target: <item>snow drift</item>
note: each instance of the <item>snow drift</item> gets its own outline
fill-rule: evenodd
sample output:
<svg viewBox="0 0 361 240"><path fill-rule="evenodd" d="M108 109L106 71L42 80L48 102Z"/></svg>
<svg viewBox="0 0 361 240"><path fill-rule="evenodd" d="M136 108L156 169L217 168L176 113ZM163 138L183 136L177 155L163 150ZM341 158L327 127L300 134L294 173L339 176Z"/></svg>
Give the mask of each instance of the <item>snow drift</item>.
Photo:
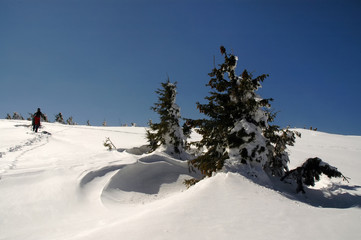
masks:
<svg viewBox="0 0 361 240"><path fill-rule="evenodd" d="M336 135L300 129L303 138L297 138L295 146L289 149L292 168L299 166L306 158L319 157L334 166L351 179L348 184L339 179L331 180L324 176L313 188L306 188L306 195L295 194L295 187L272 179L266 184L235 173L221 173L200 182L189 189L184 188L183 180L196 176L188 171L187 162L174 159L166 154L159 152L148 154L143 146L146 145L145 129L138 127L105 127L71 126L45 122L39 134L35 134L29 130L30 122L17 120L0 120L0 239L125 239L303 239L307 238L318 239L361 239L361 231L359 227L361 212L361 177L358 171L361 166L361 137ZM107 151L103 143L108 136L117 147L119 151ZM200 137L196 135L192 135L194 140Z"/></svg>

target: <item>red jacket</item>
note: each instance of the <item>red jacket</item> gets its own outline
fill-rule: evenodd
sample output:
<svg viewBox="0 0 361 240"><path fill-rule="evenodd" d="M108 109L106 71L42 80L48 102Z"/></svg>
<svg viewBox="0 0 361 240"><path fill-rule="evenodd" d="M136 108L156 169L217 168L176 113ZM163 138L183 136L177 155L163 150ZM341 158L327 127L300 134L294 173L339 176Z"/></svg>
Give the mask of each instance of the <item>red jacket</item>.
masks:
<svg viewBox="0 0 361 240"><path fill-rule="evenodd" d="M34 118L34 125L40 125L40 117L36 116Z"/></svg>

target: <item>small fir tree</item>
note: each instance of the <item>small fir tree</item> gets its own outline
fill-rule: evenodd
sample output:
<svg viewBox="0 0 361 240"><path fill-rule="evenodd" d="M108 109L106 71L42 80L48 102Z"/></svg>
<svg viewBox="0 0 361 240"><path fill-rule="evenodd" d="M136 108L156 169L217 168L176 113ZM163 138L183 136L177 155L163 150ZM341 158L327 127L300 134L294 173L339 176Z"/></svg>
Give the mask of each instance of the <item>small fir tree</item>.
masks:
<svg viewBox="0 0 361 240"><path fill-rule="evenodd" d="M222 46L220 50L223 55L225 60L223 64L213 70L209 75L211 79L207 85L212 89L209 96L205 98L209 103L203 104L197 103L197 107L200 112L208 116L208 119L192 120L187 121L193 127L199 127L195 130L203 136L201 141L195 144L200 148L205 148L206 150L203 154L194 159L189 162L191 166L200 170L204 175L209 176L225 167L228 171L237 171L247 166L248 172L255 173L261 171L268 171L276 175L282 175L287 169L288 156L285 152L286 145L292 144L294 139L291 131L285 129L285 135L280 134L278 126L270 126L270 122L274 119L274 115L269 112L271 99L263 99L255 93L261 86L261 84L268 75L264 74L255 78L246 70L238 77L235 72L238 58L232 54L227 54L226 49Z"/></svg>
<svg viewBox="0 0 361 240"><path fill-rule="evenodd" d="M60 112L59 114L55 115L55 122L62 123L60 124L65 124L65 123L62 113Z"/></svg>
<svg viewBox="0 0 361 240"><path fill-rule="evenodd" d="M171 83L168 78L166 83L161 83L163 89L159 89L155 92L159 95L158 101L151 109L160 115L160 123L154 123L150 120L148 124L151 130L147 130L147 137L151 151L154 151L160 147L163 147L165 151L173 155L177 155L180 159L185 151L184 149L186 141L181 127L180 126L180 119L181 119L179 106L175 103L176 99L176 83Z"/></svg>
<svg viewBox="0 0 361 240"><path fill-rule="evenodd" d="M74 120L73 122L73 117L71 117L73 116L69 117L66 121L67 124L70 125L75 125Z"/></svg>
<svg viewBox="0 0 361 240"><path fill-rule="evenodd" d="M17 120L24 120L23 116L20 114L16 112L14 112L13 115L12 119Z"/></svg>
<svg viewBox="0 0 361 240"><path fill-rule="evenodd" d="M6 118L7 120L11 120L11 116L8 112Z"/></svg>

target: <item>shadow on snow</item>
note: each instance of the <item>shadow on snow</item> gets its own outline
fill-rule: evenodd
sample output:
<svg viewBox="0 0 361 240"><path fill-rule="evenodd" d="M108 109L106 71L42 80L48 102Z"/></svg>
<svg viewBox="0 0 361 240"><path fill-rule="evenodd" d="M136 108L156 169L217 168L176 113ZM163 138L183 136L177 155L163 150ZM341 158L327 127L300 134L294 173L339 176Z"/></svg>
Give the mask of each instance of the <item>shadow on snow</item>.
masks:
<svg viewBox="0 0 361 240"><path fill-rule="evenodd" d="M318 189L307 187L305 187L306 194L296 193L296 184L292 184L283 182L276 178L271 180L273 186L266 186L278 192L289 199L299 201L304 203L315 207L328 208L339 208L337 209L355 208L353 207L361 208L361 195L358 195L357 191L361 188L361 186L355 185L347 185L340 183L335 183L331 182L328 186Z"/></svg>

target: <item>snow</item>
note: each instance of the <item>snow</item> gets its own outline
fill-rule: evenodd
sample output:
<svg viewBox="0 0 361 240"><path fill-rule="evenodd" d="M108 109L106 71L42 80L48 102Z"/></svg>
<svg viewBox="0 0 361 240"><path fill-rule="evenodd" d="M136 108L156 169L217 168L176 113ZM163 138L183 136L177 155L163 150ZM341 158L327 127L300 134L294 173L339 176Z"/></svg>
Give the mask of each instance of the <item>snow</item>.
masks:
<svg viewBox="0 0 361 240"><path fill-rule="evenodd" d="M256 163L247 160L247 165L252 168L263 167L267 158L268 151L267 149L266 142L264 136L260 132L262 131L255 124L251 123L244 119L242 119L236 123L234 128L231 130L230 134L243 130L249 135L254 134L254 138L253 141L249 142L251 136L244 137L244 139L247 143L240 146L236 148L229 149L229 154L230 158L226 160L225 164L227 168L231 171L239 168L239 165L244 165L239 162L240 155L240 150L244 148L247 149L248 156L251 157L252 152L256 149L258 150L255 153L254 160L262 159ZM262 146L265 150L261 152L258 151Z"/></svg>
<svg viewBox="0 0 361 240"><path fill-rule="evenodd" d="M294 186L272 180L267 184L259 184L258 180L235 173L219 173L198 183L187 190L182 182L191 177L186 162L177 160L162 152L146 153L145 127L106 127L72 126L53 123L43 123L43 127L37 135L29 129L30 121L12 120L0 120L0 239L32 239L37 240L60 239L64 240L97 239L305 239L361 239L361 230L359 226L361 218L361 175L359 175L361 150L361 137L337 135L301 129L297 129L302 135L289 150L292 168L301 165L305 159L316 156L336 167L346 176L351 178L349 184L339 179L329 179L325 177L314 187L306 189L306 195L296 194ZM108 151L102 144L108 136L119 151ZM193 134L193 140L199 139L199 135Z"/></svg>

